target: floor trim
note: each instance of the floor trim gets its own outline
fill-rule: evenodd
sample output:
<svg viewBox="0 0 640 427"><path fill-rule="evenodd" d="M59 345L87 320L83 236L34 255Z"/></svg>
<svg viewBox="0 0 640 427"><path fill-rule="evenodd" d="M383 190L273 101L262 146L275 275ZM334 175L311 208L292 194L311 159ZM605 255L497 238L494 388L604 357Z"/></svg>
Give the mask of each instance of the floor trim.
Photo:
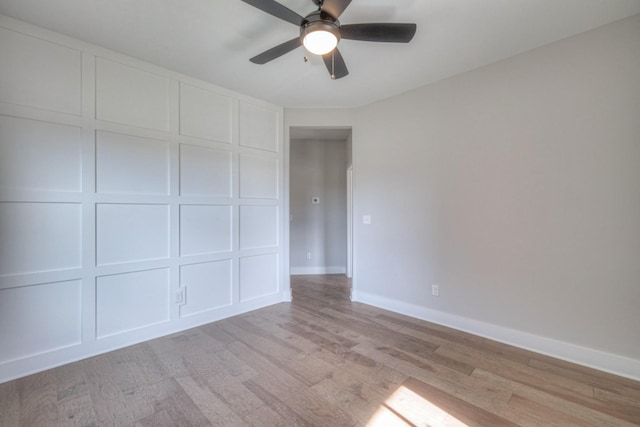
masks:
<svg viewBox="0 0 640 427"><path fill-rule="evenodd" d="M290 267L290 275L315 275L338 274L345 274L347 269L343 266L329 266L325 267Z"/></svg>

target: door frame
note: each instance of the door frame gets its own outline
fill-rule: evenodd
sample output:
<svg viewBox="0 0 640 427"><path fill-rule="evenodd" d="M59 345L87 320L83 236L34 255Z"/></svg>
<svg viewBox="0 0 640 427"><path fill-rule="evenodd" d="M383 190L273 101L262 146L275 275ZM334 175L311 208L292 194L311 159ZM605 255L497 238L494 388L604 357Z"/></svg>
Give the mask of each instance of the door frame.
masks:
<svg viewBox="0 0 640 427"><path fill-rule="evenodd" d="M346 276L351 279L353 276L353 165L349 164L346 172L347 198L347 253Z"/></svg>

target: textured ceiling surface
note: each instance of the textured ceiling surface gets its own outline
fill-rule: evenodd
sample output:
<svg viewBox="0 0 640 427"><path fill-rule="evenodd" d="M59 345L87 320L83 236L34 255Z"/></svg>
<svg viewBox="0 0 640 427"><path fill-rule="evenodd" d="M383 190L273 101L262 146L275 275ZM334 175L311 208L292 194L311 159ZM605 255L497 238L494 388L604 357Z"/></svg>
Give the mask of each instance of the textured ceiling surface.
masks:
<svg viewBox="0 0 640 427"><path fill-rule="evenodd" d="M606 24L640 12L640 0L354 0L339 20L344 24L375 22L416 22L419 28L411 44L375 43L342 40L339 46L350 73L347 77L332 82L321 58L310 56L309 62L303 62L304 50L299 48L265 65L254 65L248 59L267 49L294 37L299 33L296 26L266 14L238 0L0 0L0 14L86 41L229 89L286 107L351 107L360 106L404 92ZM303 16L315 9L311 0L280 0L282 4Z"/></svg>

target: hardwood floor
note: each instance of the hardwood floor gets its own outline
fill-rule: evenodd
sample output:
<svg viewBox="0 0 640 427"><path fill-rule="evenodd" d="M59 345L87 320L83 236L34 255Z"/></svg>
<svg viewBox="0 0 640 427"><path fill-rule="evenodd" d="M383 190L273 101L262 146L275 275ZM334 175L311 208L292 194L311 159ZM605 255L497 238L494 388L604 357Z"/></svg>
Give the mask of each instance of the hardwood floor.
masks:
<svg viewBox="0 0 640 427"><path fill-rule="evenodd" d="M542 426L640 426L640 383L564 362L426 322L348 301L349 283L343 276L293 276L293 303L284 303L36 374L0 385L0 426L88 426L92 425L179 426Z"/></svg>

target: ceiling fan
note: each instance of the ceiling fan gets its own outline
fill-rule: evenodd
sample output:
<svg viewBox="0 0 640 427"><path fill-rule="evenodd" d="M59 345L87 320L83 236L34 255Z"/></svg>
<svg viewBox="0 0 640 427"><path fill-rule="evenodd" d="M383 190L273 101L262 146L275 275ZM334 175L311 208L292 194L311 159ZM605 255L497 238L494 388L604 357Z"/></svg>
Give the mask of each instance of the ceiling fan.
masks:
<svg viewBox="0 0 640 427"><path fill-rule="evenodd" d="M416 24L408 23L372 23L341 25L338 18L350 4L352 0L311 0L319 8L304 17L273 0L241 0L244 2L278 18L296 25L301 29L299 36L274 47L250 59L253 63L264 64L281 56L303 45L310 52L321 56L330 74L332 79L339 79L349 74L344 60L337 47L338 42L342 39L377 42L385 42L408 43L413 37L416 31Z"/></svg>

